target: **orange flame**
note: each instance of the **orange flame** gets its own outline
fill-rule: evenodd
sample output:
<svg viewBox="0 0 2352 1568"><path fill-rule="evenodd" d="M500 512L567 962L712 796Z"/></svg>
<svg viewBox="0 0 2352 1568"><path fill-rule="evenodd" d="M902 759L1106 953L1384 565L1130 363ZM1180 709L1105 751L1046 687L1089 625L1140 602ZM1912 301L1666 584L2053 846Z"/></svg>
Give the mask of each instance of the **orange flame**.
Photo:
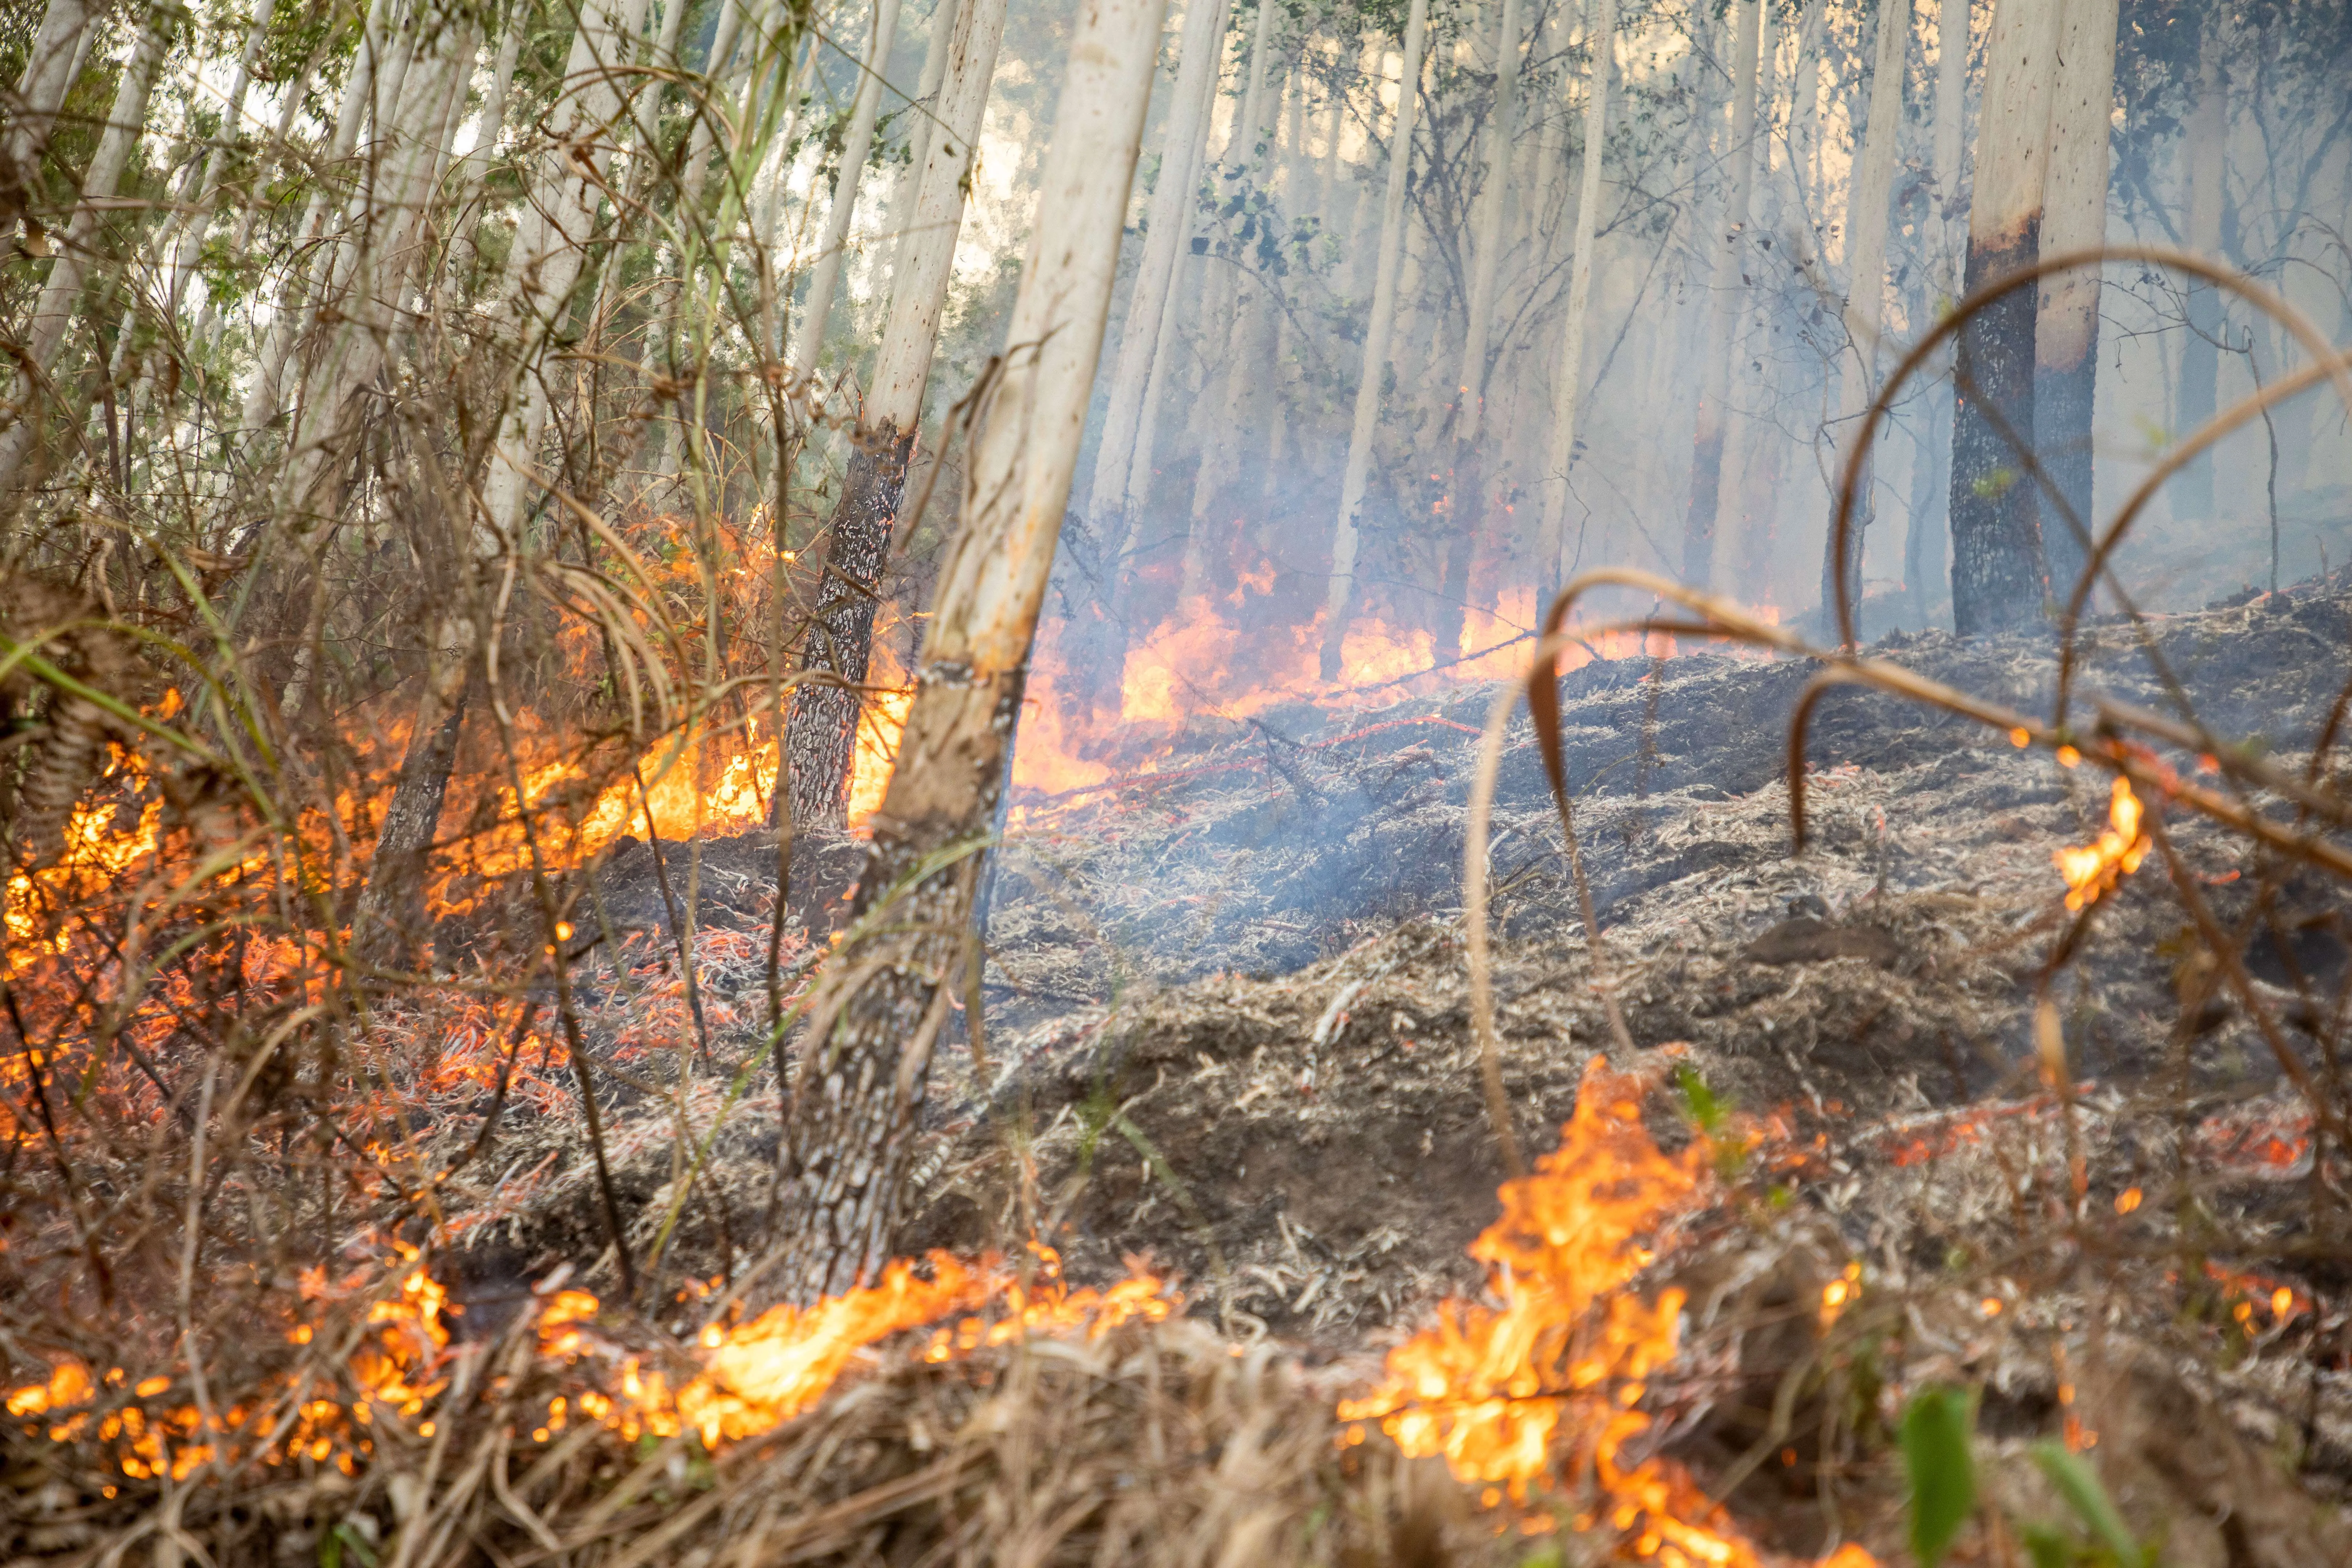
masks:
<svg viewBox="0 0 2352 1568"><path fill-rule="evenodd" d="M2126 778L2119 774L2113 781L2109 827L2092 846L2061 848L2053 853L2053 861L2068 886L2065 905L2070 911L2079 911L2113 889L2123 876L2137 870L2150 847L2150 839L2139 830L2144 810Z"/></svg>
<svg viewBox="0 0 2352 1568"><path fill-rule="evenodd" d="M942 1251L929 1254L932 1279L919 1279L910 1259L887 1263L879 1284L825 1298L810 1308L778 1305L748 1322L703 1330L701 1370L673 1392L664 1373L644 1371L636 1356L623 1362L620 1398L583 1394L579 1408L630 1437L694 1431L708 1447L763 1434L811 1407L824 1396L860 1351L895 1334L1003 1299L1004 1311L992 1318L974 1316L934 1332L924 1359L937 1363L1028 1334L1102 1334L1128 1321L1164 1321L1178 1302L1167 1282L1130 1261L1131 1277L1103 1291L1069 1289L1059 1278L1059 1257L1051 1247L1032 1244L1036 1268L1028 1284L990 1258L971 1266ZM578 1356L590 1347L580 1325L594 1316L598 1303L592 1294L568 1290L556 1297L541 1317L541 1350L552 1356Z"/></svg>
<svg viewBox="0 0 2352 1568"><path fill-rule="evenodd" d="M1642 1078L1612 1070L1598 1056L1588 1066L1558 1151L1539 1162L1537 1173L1502 1186L1503 1215L1469 1249L1490 1266L1489 1287L1500 1308L1451 1300L1440 1308L1438 1322L1388 1355L1383 1384L1367 1396L1340 1404L1341 1420L1378 1423L1408 1456L1441 1455L1458 1479L1504 1486L1518 1500L1554 1477L1553 1447L1563 1440L1589 1465L1603 1498L1577 1525L1614 1531L1630 1554L1677 1567L1759 1568L1763 1559L1681 1467L1656 1455L1627 1465L1625 1447L1653 1425L1636 1407L1650 1375L1676 1354L1684 1293L1669 1288L1646 1305L1625 1289L1653 1260L1654 1237L1698 1198L1708 1153L1702 1141L1673 1158L1659 1151L1641 1119ZM1840 1568L1869 1562L1848 1553Z"/></svg>

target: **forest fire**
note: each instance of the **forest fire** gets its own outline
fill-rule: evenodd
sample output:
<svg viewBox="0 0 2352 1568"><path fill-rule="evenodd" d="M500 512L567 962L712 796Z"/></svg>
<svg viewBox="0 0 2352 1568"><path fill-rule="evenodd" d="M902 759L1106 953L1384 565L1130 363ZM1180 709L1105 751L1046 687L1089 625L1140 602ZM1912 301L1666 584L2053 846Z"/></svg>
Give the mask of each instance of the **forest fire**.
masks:
<svg viewBox="0 0 2352 1568"><path fill-rule="evenodd" d="M2109 826L2092 845L2063 848L2054 852L2053 858L2069 889L2064 901L2069 911L2079 911L2111 891L2124 876L2137 870L2151 846L2140 826L2144 808L2126 778L2119 773L2112 782Z"/></svg>
<svg viewBox="0 0 2352 1568"><path fill-rule="evenodd" d="M1574 1520L1577 1529L1612 1531L1633 1556L1679 1568L1756 1568L1763 1561L1690 1476L1670 1459L1654 1455L1628 1464L1623 1455L1653 1424L1637 1407L1652 1375L1676 1355L1684 1295L1669 1288L1646 1305L1625 1288L1656 1258L1659 1239L1693 1204L1706 1179L1708 1146L1699 1139L1677 1157L1662 1152L1643 1123L1640 1103L1650 1087L1639 1074L1614 1071L1597 1055L1588 1065L1559 1145L1530 1176L1502 1186L1503 1215L1469 1248L1490 1268L1489 1289L1500 1306L1451 1300L1440 1307L1438 1323L1389 1353L1381 1386L1339 1407L1343 1421L1377 1422L1408 1456L1443 1456L1454 1475L1538 1509L1569 1478L1589 1472L1600 1493ZM1835 1560L1847 1568L1871 1561L1847 1553Z"/></svg>

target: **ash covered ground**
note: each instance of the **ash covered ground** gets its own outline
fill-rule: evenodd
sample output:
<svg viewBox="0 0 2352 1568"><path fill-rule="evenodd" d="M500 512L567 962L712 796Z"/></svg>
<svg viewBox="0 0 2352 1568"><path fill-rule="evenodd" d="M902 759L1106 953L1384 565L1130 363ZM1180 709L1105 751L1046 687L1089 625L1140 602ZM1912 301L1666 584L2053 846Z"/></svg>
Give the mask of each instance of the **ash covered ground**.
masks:
<svg viewBox="0 0 2352 1568"><path fill-rule="evenodd" d="M1813 844L1792 855L1784 772L1789 716L1810 667L1689 654L1585 665L1562 681L1569 772L1595 900L1662 1145L1687 1144L1708 1107L1743 1116L1753 1145L1728 1197L1668 1247L1658 1276L1692 1292L1693 1335L1663 1438L1706 1473L1738 1483L1737 1509L1792 1549L1805 1545L1816 1494L1784 1492L1752 1453L1813 1441L1773 1420L1782 1381L1808 1364L1811 1302L1856 1259L1888 1313L1885 1384L1937 1375L1987 1386L1986 1431L2021 1439L2056 1421L2085 1325L2098 1323L2119 1487L2191 1504L2182 1562L2297 1562L2294 1552L2233 1557L2214 1520L2250 1508L2299 1551L2336 1528L2314 1500L2352 1490L2352 1384L2342 1199L2321 1202L2309 1120L2254 1024L2224 1001L2181 1017L2198 946L2157 862L2122 881L2055 986L2076 1084L2063 1103L2036 1074L2031 997L2066 918L2052 854L2106 825L2106 778L1930 709L1848 690L1822 704L1808 751ZM1362 1365L1484 1274L1464 1249L1495 1216L1503 1167L1480 1093L1460 892L1468 790L1491 686L1377 707L1197 721L1151 764L1168 777L1018 812L992 896L984 1071L958 1048L934 1065L913 1248L1010 1248L1040 1233L1062 1245L1072 1278L1110 1278L1135 1254L1181 1276L1196 1311L1229 1332ZM1540 762L1523 712L1502 757L1492 843L1499 1066L1520 1141L1533 1157L1551 1148L1607 1028ZM2160 658L2210 730L2294 757L2322 730L2346 675L2352 594L2316 587L2152 623ZM747 1056L759 1037L773 846L761 835L669 852L673 900L694 883L705 1021L720 1058ZM462 1294L478 1301L601 1245L583 1162L553 1125L507 1138L500 1163L555 1162L529 1196L493 1198ZM614 1098L615 1173L640 1246L652 1245L681 1177L670 1087L606 1016L619 968L592 955L579 983ZM2347 958L2337 888L2294 876L2246 953L2307 1073L2333 1083L2333 1059L2298 993L2335 998ZM677 1268L707 1264L770 1198L775 1103L755 1096L722 1137L672 1243ZM2046 640L1960 641L1930 634L1872 649L1962 690L2046 713L2055 675ZM638 974L664 969L665 904L642 849L609 862L598 892ZM2245 843L2176 813L2172 839L2224 924L2246 917L2257 867ZM2078 691L2168 710L2167 687L2127 626L2095 628ZM856 847L803 843L795 867L835 903ZM687 1098L698 1124L727 1086L705 1079ZM2183 1429L2211 1433L2210 1450L2181 1452ZM1798 1404L1803 1420L1827 1397L1817 1379ZM2192 1251L2214 1283L2181 1277Z"/></svg>

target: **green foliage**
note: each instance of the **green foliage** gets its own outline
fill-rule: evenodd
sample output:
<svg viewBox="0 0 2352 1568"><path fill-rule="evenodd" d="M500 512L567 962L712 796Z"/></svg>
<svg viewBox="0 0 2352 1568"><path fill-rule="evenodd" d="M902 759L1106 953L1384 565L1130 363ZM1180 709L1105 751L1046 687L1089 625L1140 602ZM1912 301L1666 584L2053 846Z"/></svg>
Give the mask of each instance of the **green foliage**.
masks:
<svg viewBox="0 0 2352 1568"><path fill-rule="evenodd" d="M2095 1473L2085 1462L2058 1443L2044 1440L2032 1449L2035 1463L2092 1534L2103 1555L2122 1568L2152 1568L2157 1557L2153 1548L2143 1548L2130 1531Z"/></svg>
<svg viewBox="0 0 2352 1568"><path fill-rule="evenodd" d="M1924 1568L1936 1568L1976 1506L1976 1486L1970 1441L1974 1420L1973 1401L1964 1390L1931 1385L1913 1397L1901 1418L1899 1436L1909 1489L1910 1544Z"/></svg>

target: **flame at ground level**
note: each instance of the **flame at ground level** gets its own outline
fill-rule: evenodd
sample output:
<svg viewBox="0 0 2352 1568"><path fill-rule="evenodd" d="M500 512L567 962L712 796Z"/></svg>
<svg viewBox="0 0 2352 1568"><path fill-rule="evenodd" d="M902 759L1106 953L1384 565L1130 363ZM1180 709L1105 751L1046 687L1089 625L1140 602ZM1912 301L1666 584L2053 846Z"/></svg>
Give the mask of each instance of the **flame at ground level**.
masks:
<svg viewBox="0 0 2352 1568"><path fill-rule="evenodd" d="M1489 1287L1501 1307L1447 1301L1434 1325L1389 1354L1383 1384L1367 1397L1341 1403L1342 1420L1378 1423L1408 1456L1442 1456L1458 1479L1507 1487L1516 1498L1587 1466L1601 1496L1576 1526L1613 1531L1632 1555L1676 1568L1759 1568L1764 1559L1680 1466L1656 1455L1628 1466L1624 1451L1653 1422L1636 1407L1654 1372L1676 1354L1684 1295L1669 1288L1647 1306L1625 1289L1654 1258L1652 1237L1696 1202L1706 1172L1706 1144L1697 1140L1677 1158L1661 1152L1640 1118L1644 1082L1592 1058L1559 1148L1530 1175L1502 1187L1503 1215L1469 1249L1491 1267ZM1838 1568L1865 1568L1870 1554L1850 1546L1828 1561Z"/></svg>

